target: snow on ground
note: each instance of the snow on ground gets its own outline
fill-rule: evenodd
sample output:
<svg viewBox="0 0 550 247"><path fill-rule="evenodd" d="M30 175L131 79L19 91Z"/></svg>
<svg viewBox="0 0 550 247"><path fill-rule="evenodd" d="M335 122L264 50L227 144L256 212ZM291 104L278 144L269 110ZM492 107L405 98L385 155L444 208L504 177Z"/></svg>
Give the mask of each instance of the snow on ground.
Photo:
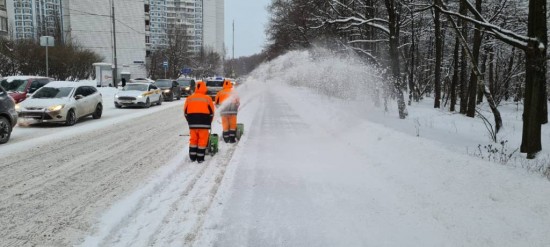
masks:
<svg viewBox="0 0 550 247"><path fill-rule="evenodd" d="M220 154L209 159L203 167L188 163L184 151L137 188L134 193L119 201L103 214L94 231L82 242L84 246L360 246L550 246L550 208L548 180L539 175L514 166L505 166L470 155L469 147L488 142L480 120L430 109L427 102L409 108L409 120L399 120L393 107L388 114L372 106L373 93L364 95L358 92L380 88L376 71L347 58L328 58L321 52L311 56L309 52L293 52L259 68L239 89L243 101L238 121L245 124L245 136L236 146L222 144ZM512 140L517 135L514 123L507 125L503 136L509 137L511 146L518 142ZM505 106L506 119L512 120L518 116Z"/></svg>

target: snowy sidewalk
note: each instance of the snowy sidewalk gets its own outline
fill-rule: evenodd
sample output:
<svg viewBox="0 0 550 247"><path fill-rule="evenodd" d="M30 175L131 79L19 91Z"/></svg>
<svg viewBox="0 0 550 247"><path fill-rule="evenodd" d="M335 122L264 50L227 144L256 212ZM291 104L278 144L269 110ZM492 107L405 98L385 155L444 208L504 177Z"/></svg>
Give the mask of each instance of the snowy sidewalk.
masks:
<svg viewBox="0 0 550 247"><path fill-rule="evenodd" d="M242 114L248 131L246 139L239 145L219 192L217 204L222 205L211 210L196 246L550 246L550 189L548 181L519 169L513 169L486 162L439 147L435 142L407 135L367 121L360 116L350 114L349 104L341 105L321 96L286 86L270 84L256 99Z"/></svg>

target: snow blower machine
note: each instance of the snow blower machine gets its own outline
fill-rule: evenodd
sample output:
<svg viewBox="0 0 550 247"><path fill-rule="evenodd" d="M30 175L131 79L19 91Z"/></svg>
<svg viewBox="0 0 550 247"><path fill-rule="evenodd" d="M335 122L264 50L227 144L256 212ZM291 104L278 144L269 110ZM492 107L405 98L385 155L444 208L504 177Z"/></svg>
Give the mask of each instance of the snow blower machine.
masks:
<svg viewBox="0 0 550 247"><path fill-rule="evenodd" d="M219 151L218 148L218 144L219 138L218 134L214 133L210 133L209 136L209 138L206 150L206 154L211 154L209 155L213 156Z"/></svg>
<svg viewBox="0 0 550 247"><path fill-rule="evenodd" d="M215 133L210 132L209 137L208 144L206 150L206 154L213 156L219 151L219 135ZM241 139L241 138L244 133L244 124L242 123L238 123L237 126L236 135L236 139L237 141Z"/></svg>
<svg viewBox="0 0 550 247"><path fill-rule="evenodd" d="M239 140L241 139L241 137L244 133L244 124L242 123L237 123L236 139Z"/></svg>

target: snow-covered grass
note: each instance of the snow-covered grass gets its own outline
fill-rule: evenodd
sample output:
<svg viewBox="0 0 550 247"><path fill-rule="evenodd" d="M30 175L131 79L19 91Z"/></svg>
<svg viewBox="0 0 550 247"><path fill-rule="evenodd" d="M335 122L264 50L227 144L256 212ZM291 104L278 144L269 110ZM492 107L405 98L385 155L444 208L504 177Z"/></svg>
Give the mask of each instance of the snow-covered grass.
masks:
<svg viewBox="0 0 550 247"><path fill-rule="evenodd" d="M382 95L385 86L381 71L363 63L352 56L337 55L322 49L303 51L293 51L270 62L262 65L250 75L248 81L280 82L299 87L305 87L317 93L331 97L335 100L349 105L349 110L372 121L411 135L438 141L443 146L455 152L466 154L486 160L515 167L521 167L540 174L550 178L550 129L547 125L543 125L542 132L543 149L534 160L527 160L524 154L518 152L521 140L523 104L512 102L503 102L499 108L501 112L504 126L497 136L497 143L493 142L483 121L479 116L475 118L469 118L461 114L449 112L448 109L433 109L433 99L428 97L419 102L414 102L407 109L409 114L406 120L398 120L397 106L395 101L389 99L387 112L382 106L375 107L375 101L383 102ZM480 107L480 112L494 125L492 114L487 104L483 103Z"/></svg>

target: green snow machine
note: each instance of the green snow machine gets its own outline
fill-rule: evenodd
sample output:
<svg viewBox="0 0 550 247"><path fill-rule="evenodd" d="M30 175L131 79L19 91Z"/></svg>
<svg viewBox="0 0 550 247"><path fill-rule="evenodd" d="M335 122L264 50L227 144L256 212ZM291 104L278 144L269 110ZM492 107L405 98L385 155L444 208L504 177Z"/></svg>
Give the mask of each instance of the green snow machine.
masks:
<svg viewBox="0 0 550 247"><path fill-rule="evenodd" d="M244 134L244 125L243 123L239 123L237 124L236 139L239 140L240 140L242 135Z"/></svg>
<svg viewBox="0 0 550 247"><path fill-rule="evenodd" d="M214 156L218 151L218 142L219 138L218 134L212 133L210 133L210 134L207 147L206 150L206 154L211 154L209 155Z"/></svg>

